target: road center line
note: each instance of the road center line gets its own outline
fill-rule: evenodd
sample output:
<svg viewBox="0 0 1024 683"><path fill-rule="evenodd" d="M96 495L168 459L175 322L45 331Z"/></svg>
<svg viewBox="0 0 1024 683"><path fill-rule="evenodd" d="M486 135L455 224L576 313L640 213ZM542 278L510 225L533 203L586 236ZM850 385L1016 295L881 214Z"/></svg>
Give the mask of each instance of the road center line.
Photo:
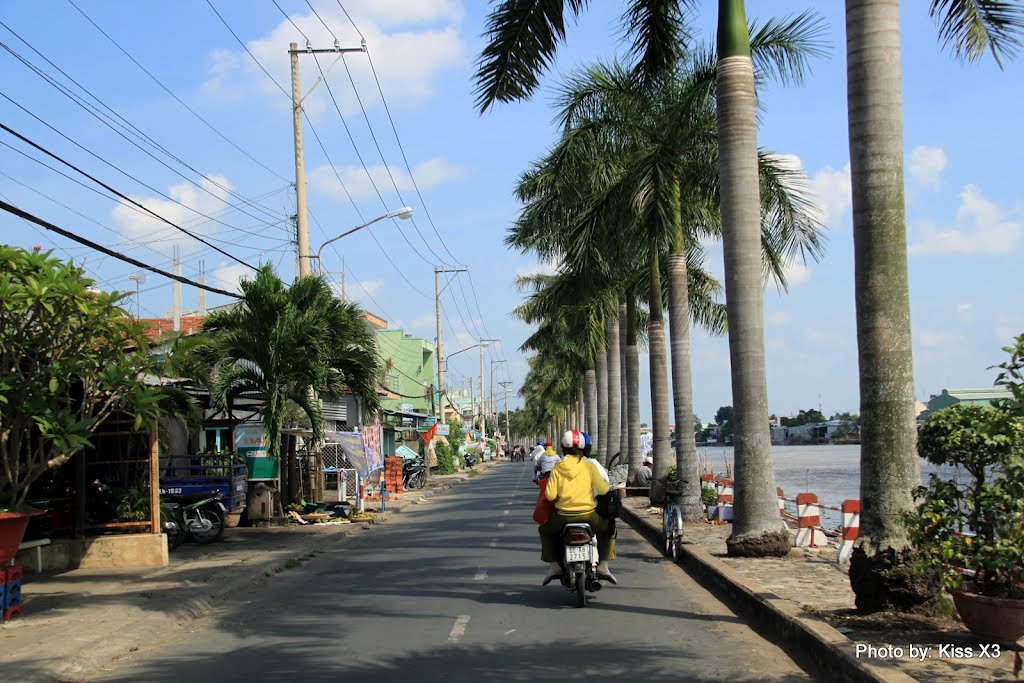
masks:
<svg viewBox="0 0 1024 683"><path fill-rule="evenodd" d="M505 524L502 522L501 522L498 524L498 528L504 528Z"/></svg>
<svg viewBox="0 0 1024 683"><path fill-rule="evenodd" d="M465 633L468 624L470 620L470 615L462 615L457 618L449 635L448 642L458 642Z"/></svg>
<svg viewBox="0 0 1024 683"><path fill-rule="evenodd" d="M497 539L493 539L490 543L490 548L496 548L497 544Z"/></svg>
<svg viewBox="0 0 1024 683"><path fill-rule="evenodd" d="M510 511L509 509L505 509L503 512L503 515L507 515L511 512Z"/></svg>
<svg viewBox="0 0 1024 683"><path fill-rule="evenodd" d="M474 581L482 581L486 579L487 575L487 569L480 569L474 577Z"/></svg>

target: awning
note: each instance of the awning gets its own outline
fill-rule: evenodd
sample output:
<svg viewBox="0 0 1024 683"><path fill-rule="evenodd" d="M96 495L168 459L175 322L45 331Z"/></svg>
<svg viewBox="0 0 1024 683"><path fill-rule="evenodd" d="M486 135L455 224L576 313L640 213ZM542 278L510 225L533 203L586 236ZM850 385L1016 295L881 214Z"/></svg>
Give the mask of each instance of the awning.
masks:
<svg viewBox="0 0 1024 683"><path fill-rule="evenodd" d="M405 459L418 459L419 456L417 452L410 448L404 445L400 445L396 450L395 454Z"/></svg>

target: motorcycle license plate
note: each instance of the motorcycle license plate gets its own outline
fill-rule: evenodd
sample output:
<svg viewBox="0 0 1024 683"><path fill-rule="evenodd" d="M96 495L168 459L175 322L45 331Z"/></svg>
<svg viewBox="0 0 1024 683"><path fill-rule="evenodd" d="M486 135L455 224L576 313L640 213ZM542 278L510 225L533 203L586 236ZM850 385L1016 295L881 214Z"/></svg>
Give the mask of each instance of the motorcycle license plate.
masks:
<svg viewBox="0 0 1024 683"><path fill-rule="evenodd" d="M566 546L566 561L570 562L589 562L591 558L591 549L589 545L583 545L579 546Z"/></svg>

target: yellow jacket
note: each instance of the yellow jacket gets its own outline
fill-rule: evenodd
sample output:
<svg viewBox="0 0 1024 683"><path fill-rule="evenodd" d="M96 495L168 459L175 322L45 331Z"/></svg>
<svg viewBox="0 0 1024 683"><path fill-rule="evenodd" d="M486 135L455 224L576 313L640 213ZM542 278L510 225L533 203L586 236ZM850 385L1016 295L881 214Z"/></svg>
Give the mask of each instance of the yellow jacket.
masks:
<svg viewBox="0 0 1024 683"><path fill-rule="evenodd" d="M549 456L556 456L558 455L556 451L550 446L546 447L543 454Z"/></svg>
<svg viewBox="0 0 1024 683"><path fill-rule="evenodd" d="M553 469L545 490L545 495L548 500L554 501L557 511L571 515L578 515L593 511L596 507L595 492L599 495L609 492L609 484L601 477L593 463L584 458L570 455L563 458Z"/></svg>

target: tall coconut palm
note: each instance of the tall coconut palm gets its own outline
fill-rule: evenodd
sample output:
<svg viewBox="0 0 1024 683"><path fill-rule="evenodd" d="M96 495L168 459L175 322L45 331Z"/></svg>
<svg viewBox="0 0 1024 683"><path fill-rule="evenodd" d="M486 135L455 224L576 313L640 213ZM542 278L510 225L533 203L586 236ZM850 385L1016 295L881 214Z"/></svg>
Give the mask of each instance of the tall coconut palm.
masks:
<svg viewBox="0 0 1024 683"><path fill-rule="evenodd" d="M316 276L301 278L288 288L268 265L264 265L250 278L241 281L242 299L236 307L213 312L204 320L201 353L213 369L210 392L217 405L226 406L229 396L245 391L263 399L262 415L268 454L276 459L280 454L280 431L283 426L289 401L299 406L311 422L314 442L322 441L323 431L319 402L311 392L334 393L350 392L361 399L367 411L372 414L380 407L377 391L380 369L375 338L362 311L357 305L339 301L323 278Z"/></svg>
<svg viewBox="0 0 1024 683"><path fill-rule="evenodd" d="M860 543L851 559L850 576L858 608L867 611L911 606L932 597L921 593L911 571L906 530L900 522L901 514L912 509L912 489L921 482L917 455L905 218L899 25L898 0L846 0L848 114L853 210L857 328L862 424L860 494L862 505ZM932 0L930 13L939 18L941 38L959 57L973 62L989 51L998 62L1017 53L1024 24L1024 3L987 0Z"/></svg>

